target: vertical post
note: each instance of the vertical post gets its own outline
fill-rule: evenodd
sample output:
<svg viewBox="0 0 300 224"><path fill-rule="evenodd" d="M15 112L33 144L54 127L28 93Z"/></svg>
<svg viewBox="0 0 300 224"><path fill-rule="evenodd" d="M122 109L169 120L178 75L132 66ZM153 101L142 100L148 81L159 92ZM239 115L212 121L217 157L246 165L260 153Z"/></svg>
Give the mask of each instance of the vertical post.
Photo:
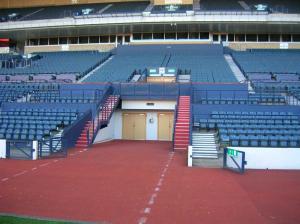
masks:
<svg viewBox="0 0 300 224"><path fill-rule="evenodd" d="M188 162L188 167L192 167L193 166L192 162L193 158L192 157L192 153L193 147L192 146L188 146L188 159L187 164Z"/></svg>
<svg viewBox="0 0 300 224"><path fill-rule="evenodd" d="M42 145L38 143L40 142L38 141L33 141L32 144L32 160L37 160L38 158L39 145Z"/></svg>
<svg viewBox="0 0 300 224"><path fill-rule="evenodd" d="M6 158L7 156L7 147L8 149L6 142L6 140L5 139L1 139L0 142L0 158Z"/></svg>

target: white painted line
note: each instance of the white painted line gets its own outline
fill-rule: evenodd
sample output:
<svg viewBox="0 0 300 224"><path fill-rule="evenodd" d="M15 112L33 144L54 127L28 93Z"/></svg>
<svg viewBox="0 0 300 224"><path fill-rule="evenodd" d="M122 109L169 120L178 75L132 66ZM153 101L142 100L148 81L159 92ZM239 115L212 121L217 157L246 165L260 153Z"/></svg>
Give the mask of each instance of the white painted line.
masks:
<svg viewBox="0 0 300 224"><path fill-rule="evenodd" d="M10 178L2 178L1 181L4 182L8 180Z"/></svg>
<svg viewBox="0 0 300 224"><path fill-rule="evenodd" d="M33 171L37 169L37 167L35 167L31 169Z"/></svg>
<svg viewBox="0 0 300 224"><path fill-rule="evenodd" d="M15 177L25 174L27 171L23 171L19 173L12 175Z"/></svg>
<svg viewBox="0 0 300 224"><path fill-rule="evenodd" d="M145 214L149 214L151 212L151 208L147 207L148 208L145 208L144 212Z"/></svg>
<svg viewBox="0 0 300 224"><path fill-rule="evenodd" d="M165 175L166 174L161 174L161 177L164 177Z"/></svg>
<svg viewBox="0 0 300 224"><path fill-rule="evenodd" d="M84 151L80 150L79 153L82 153Z"/></svg>
<svg viewBox="0 0 300 224"><path fill-rule="evenodd" d="M163 179L160 179L157 185L157 186L161 186L163 181Z"/></svg>
<svg viewBox="0 0 300 224"><path fill-rule="evenodd" d="M159 186L158 188L157 186L155 189L156 192L160 190Z"/></svg>
<svg viewBox="0 0 300 224"><path fill-rule="evenodd" d="M49 162L47 163L41 164L40 167L43 167L49 165L50 163Z"/></svg>
<svg viewBox="0 0 300 224"><path fill-rule="evenodd" d="M52 161L55 163L59 161L57 160Z"/></svg>
<svg viewBox="0 0 300 224"><path fill-rule="evenodd" d="M87 151L89 149L86 148L84 149L83 150L83 151Z"/></svg>
<svg viewBox="0 0 300 224"><path fill-rule="evenodd" d="M145 217L141 217L138 222L138 224L145 224L147 220L147 218Z"/></svg>

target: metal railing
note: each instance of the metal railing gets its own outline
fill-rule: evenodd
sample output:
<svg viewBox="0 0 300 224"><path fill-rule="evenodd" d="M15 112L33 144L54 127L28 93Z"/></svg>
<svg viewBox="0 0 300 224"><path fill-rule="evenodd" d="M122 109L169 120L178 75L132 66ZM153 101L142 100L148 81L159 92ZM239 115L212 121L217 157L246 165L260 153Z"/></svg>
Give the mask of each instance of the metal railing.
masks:
<svg viewBox="0 0 300 224"><path fill-rule="evenodd" d="M172 151L176 150L174 149L175 139L175 135L176 125L178 113L179 96L178 96L175 107L175 111L174 115L173 126L172 141Z"/></svg>

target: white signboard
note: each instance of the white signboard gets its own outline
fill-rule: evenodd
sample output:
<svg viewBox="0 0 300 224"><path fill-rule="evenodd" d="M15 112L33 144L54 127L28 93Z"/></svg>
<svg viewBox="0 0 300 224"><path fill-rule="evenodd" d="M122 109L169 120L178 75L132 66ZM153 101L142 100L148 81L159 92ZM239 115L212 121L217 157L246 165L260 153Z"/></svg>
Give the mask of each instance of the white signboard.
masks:
<svg viewBox="0 0 300 224"><path fill-rule="evenodd" d="M67 45L62 45L61 48L62 51L69 51L69 45L65 44Z"/></svg>
<svg viewBox="0 0 300 224"><path fill-rule="evenodd" d="M280 43L280 49L289 49L289 44L287 43Z"/></svg>

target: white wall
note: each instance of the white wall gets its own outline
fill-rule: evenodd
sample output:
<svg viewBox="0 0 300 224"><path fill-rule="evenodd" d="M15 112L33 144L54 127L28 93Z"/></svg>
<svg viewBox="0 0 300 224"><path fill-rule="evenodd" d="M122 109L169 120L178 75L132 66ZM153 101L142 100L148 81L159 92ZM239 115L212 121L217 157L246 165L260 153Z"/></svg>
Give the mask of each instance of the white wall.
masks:
<svg viewBox="0 0 300 224"><path fill-rule="evenodd" d="M157 112L147 112L146 123L146 140L157 140L158 138L158 134L157 136L158 130L158 121Z"/></svg>
<svg viewBox="0 0 300 224"><path fill-rule="evenodd" d="M122 136L122 114L119 112L121 111L115 111L113 114L107 127L104 128L99 130L96 137L94 141L94 143L98 143L115 139L120 139ZM121 136L120 138L120 134L121 132Z"/></svg>
<svg viewBox="0 0 300 224"><path fill-rule="evenodd" d="M131 100L132 101L127 100L123 100L122 103L122 109L137 110L141 109L144 110L173 110L175 109L176 101L155 101L149 100L149 101ZM147 105L147 103L154 103L154 105Z"/></svg>
<svg viewBox="0 0 300 224"><path fill-rule="evenodd" d="M114 114L115 118L114 116L114 139L122 139L122 113L119 109L118 111L115 111Z"/></svg>
<svg viewBox="0 0 300 224"><path fill-rule="evenodd" d="M300 169L300 148L267 148L235 147L229 147L236 150L245 151L245 160L248 162L245 166L246 169Z"/></svg>
<svg viewBox="0 0 300 224"><path fill-rule="evenodd" d="M5 139L1 139L0 142L0 158L6 158L6 140Z"/></svg>

